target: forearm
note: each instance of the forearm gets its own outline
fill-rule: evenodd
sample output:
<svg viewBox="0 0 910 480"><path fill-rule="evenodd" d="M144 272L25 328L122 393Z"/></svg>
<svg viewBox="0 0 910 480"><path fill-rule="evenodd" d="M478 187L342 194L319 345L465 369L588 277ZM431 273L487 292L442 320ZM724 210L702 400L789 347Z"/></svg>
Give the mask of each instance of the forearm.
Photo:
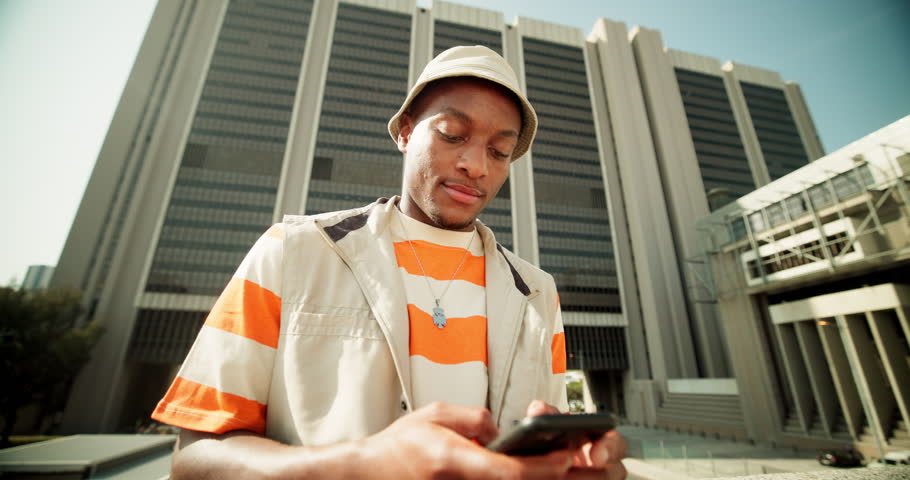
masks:
<svg viewBox="0 0 910 480"><path fill-rule="evenodd" d="M361 467L364 462L360 461L360 451L355 442L351 442L322 447L308 447L288 446L250 432L239 431L221 435L213 435L196 432L182 431L173 461L171 480L240 478L249 479L280 479L365 478Z"/></svg>

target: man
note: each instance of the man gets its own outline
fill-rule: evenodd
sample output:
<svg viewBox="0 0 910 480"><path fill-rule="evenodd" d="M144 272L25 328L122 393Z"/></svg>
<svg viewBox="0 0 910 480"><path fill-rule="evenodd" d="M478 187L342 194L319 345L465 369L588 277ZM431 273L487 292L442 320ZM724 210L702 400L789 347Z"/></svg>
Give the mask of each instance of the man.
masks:
<svg viewBox="0 0 910 480"><path fill-rule="evenodd" d="M486 47L455 47L431 60L388 128L405 160L402 197L381 199L367 207L306 217L289 217L269 230L253 247L211 312L175 381L152 417L182 428L172 468L172 478L230 478L624 478L625 442L615 431L581 449L523 458L492 453L481 447L522 417L566 410L564 337L553 278L498 246L491 231L475 219L507 180L511 162L527 152L536 131L537 115L519 89L517 79L504 59Z"/></svg>

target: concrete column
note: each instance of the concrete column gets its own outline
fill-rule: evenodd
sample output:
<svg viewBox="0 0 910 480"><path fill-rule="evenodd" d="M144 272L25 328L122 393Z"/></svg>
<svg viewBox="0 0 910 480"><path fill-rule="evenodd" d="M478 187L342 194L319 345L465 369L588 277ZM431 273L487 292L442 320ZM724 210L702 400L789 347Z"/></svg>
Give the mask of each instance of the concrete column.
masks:
<svg viewBox="0 0 910 480"><path fill-rule="evenodd" d="M624 200L609 115L609 106L607 102L601 64L596 45L588 42L584 49L587 62L592 110L597 136L598 150L607 202L613 248L615 253L614 258L623 309L622 313L627 323L626 333L630 368L634 379L651 379L651 367L649 361L640 300L632 258L632 248Z"/></svg>
<svg viewBox="0 0 910 480"><path fill-rule="evenodd" d="M591 388L592 383L590 377L590 371L583 371L582 384L582 388L584 408L584 413L597 413L598 411L597 406L592 393Z"/></svg>
<svg viewBox="0 0 910 480"><path fill-rule="evenodd" d="M741 86L734 70L734 65L731 61L723 66L724 72L724 81L743 145L752 173L757 188L770 183L770 177L766 164Z"/></svg>
<svg viewBox="0 0 910 480"><path fill-rule="evenodd" d="M793 115L793 120L796 125L796 129L809 157L809 161L817 160L825 156L825 150L822 146L822 141L818 137L818 133L815 129L815 124L812 120L812 115L809 114L809 107L806 103L802 90L797 83L791 82L787 82L784 86L784 95L787 99L787 104L790 105L790 111Z"/></svg>
<svg viewBox="0 0 910 480"><path fill-rule="evenodd" d="M412 18L412 24L411 45L409 65L408 87L414 85L423 69L433 56L434 18L434 10L428 10L424 8L418 8Z"/></svg>
<svg viewBox="0 0 910 480"><path fill-rule="evenodd" d="M698 375L693 342L680 272L665 199L662 190L658 165L639 79L625 24L597 19L588 41L595 43L607 101L627 214L637 220L629 223L629 229L643 317L647 331L656 333L647 336L653 379L660 381L672 378L690 378Z"/></svg>
<svg viewBox="0 0 910 480"><path fill-rule="evenodd" d="M824 150L817 132L800 87L797 83L787 82L784 88L784 92L804 147L809 157L810 162L815 160L824 156Z"/></svg>
<svg viewBox="0 0 910 480"><path fill-rule="evenodd" d="M658 161L662 185L667 198L667 206L680 270L687 285L698 285L698 279L691 271L687 260L701 253L695 222L710 213L696 153L673 66L666 52L659 32L636 26L631 33L632 42ZM696 352L703 377L729 377L726 354L723 349L721 327L713 304L698 302L697 292L693 289L686 291L688 307L697 348Z"/></svg>
<svg viewBox="0 0 910 480"><path fill-rule="evenodd" d="M905 339L910 339L910 307L899 306L894 309L900 324L900 327L903 331Z"/></svg>
<svg viewBox="0 0 910 480"><path fill-rule="evenodd" d="M533 167L533 149L512 163L509 181L511 189L512 215L513 251L523 259L535 265L539 265L539 247L537 230ZM526 93L525 73L523 51L520 31L518 25L513 25L504 32L503 39L503 51L504 57L516 73L523 93Z"/></svg>
<svg viewBox="0 0 910 480"><path fill-rule="evenodd" d="M174 58L173 82L162 94L160 113L152 130L148 149L133 192L133 198L126 211L124 224L111 261L111 266L96 309L95 318L102 321L105 331L92 353L92 358L77 378L67 404L61 429L64 433L110 432L116 427L115 422L119 419L127 384L126 355L138 311L134 301L145 286L145 277L164 217L169 196L190 130L192 120L217 38L217 32L227 7L227 1L197 2L186 25L185 38Z"/></svg>
<svg viewBox="0 0 910 480"><path fill-rule="evenodd" d="M807 370L810 385L825 432L830 437L836 422L839 411L834 386L826 365L825 355L814 321L803 321L794 324L796 335Z"/></svg>
<svg viewBox="0 0 910 480"><path fill-rule="evenodd" d="M818 322L817 328L827 363L837 394L838 399L850 434L855 440L862 434L863 418L863 407L851 371L842 340L838 331L837 324L833 318Z"/></svg>
<svg viewBox="0 0 910 480"><path fill-rule="evenodd" d="M908 406L910 406L910 366L907 359L910 354L906 345L901 343L897 325L898 321L897 314L893 311L879 311L866 313L874 340L883 361L883 365L902 417L906 425L910 425L910 415L908 415Z"/></svg>
<svg viewBox="0 0 910 480"><path fill-rule="evenodd" d="M725 319L723 332L730 356L730 361L737 383L744 420L749 438L760 443L780 443L782 434L783 400L784 396L780 386L786 379L778 381L774 357L771 347L774 338L773 327L765 318L768 308L764 297L746 294L747 286L740 266L738 253L734 251L717 254L711 264L714 277L724 280L723 288L718 290L718 310L720 318Z"/></svg>
<svg viewBox="0 0 910 480"><path fill-rule="evenodd" d="M852 370L862 400L864 404L864 409L872 431L880 445L886 444L889 431L889 420L895 406L895 401L888 388L886 380L878 364L879 359L872 339L867 329L867 321L864 314L851 314L836 317L847 354L851 358Z"/></svg>
<svg viewBox="0 0 910 480"><path fill-rule="evenodd" d="M157 104L169 85L160 78L166 76L164 71L181 49L181 33L192 14L193 3L186 1L169 1L157 3L106 135L50 282L48 288L70 288L83 290L89 302L95 286L89 278L93 271L98 271L109 247L111 232L116 218L113 214L110 221L104 222L108 212L117 213L123 208L127 180L136 166L138 146L145 144L152 128L152 114L146 106Z"/></svg>
<svg viewBox="0 0 910 480"><path fill-rule="evenodd" d="M815 412L815 402L813 398L813 393L810 388L808 374L800 352L800 346L798 342L793 324L779 324L774 327L776 332L782 355L789 385L793 393L796 410L802 427L807 435Z"/></svg>
<svg viewBox="0 0 910 480"><path fill-rule="evenodd" d="M284 214L301 214L305 213L318 128L327 71L338 6L338 0L315 0L313 6L299 78L282 168L281 178L278 189L273 217L273 222L280 222Z"/></svg>

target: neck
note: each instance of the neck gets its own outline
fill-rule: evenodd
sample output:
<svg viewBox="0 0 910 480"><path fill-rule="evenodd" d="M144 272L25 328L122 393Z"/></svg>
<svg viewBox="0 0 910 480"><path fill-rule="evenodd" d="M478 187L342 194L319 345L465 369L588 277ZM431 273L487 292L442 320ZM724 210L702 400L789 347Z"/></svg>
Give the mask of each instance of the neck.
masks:
<svg viewBox="0 0 910 480"><path fill-rule="evenodd" d="M400 212L406 216L417 221L432 227L444 230L459 232L470 232L476 229L473 220L465 225L449 225L439 220L435 220L424 212L422 209L405 194L402 194L397 205Z"/></svg>

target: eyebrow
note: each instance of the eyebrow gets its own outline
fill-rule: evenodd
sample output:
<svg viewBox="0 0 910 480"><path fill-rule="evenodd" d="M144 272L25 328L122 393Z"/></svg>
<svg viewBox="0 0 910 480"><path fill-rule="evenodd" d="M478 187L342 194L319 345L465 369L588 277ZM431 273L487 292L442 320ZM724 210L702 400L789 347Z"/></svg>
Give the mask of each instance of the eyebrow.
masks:
<svg viewBox="0 0 910 480"><path fill-rule="evenodd" d="M442 113L453 116L465 122L472 125L473 121L469 116L463 112L452 107L446 107L442 109ZM518 137L518 132L511 130L502 130L496 133L500 135L510 137Z"/></svg>

